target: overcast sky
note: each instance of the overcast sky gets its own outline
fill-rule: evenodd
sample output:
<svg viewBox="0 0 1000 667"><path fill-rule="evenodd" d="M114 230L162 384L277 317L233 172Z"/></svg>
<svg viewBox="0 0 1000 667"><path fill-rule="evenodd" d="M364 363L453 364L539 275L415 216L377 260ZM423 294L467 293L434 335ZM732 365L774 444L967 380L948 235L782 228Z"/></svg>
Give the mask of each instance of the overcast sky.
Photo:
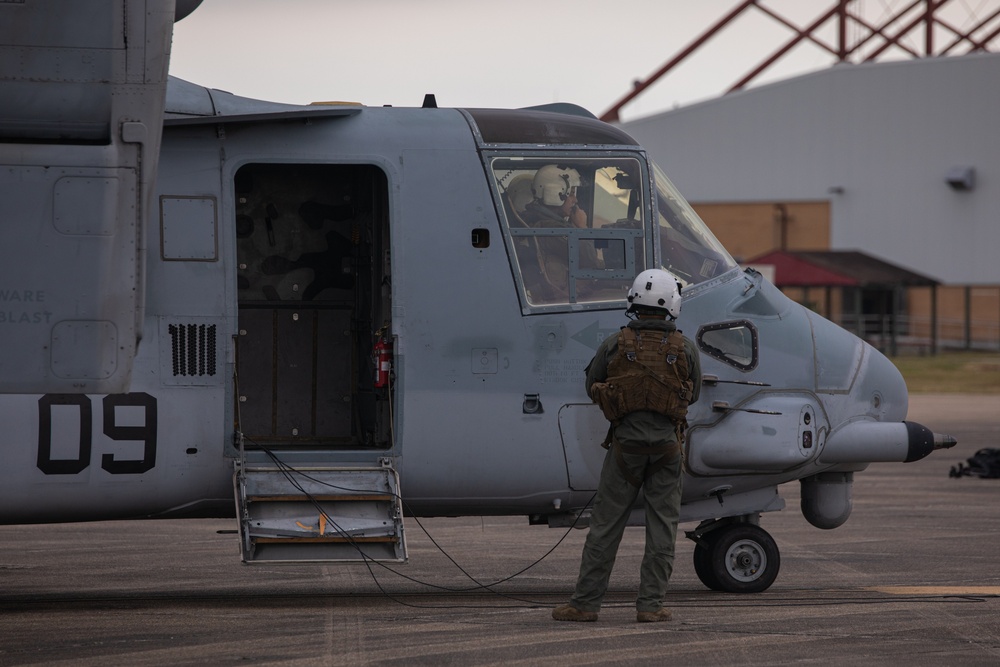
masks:
<svg viewBox="0 0 1000 667"><path fill-rule="evenodd" d="M578 103L599 115L630 91L633 80L646 78L737 5L739 0L411 0L206 0L193 14L175 25L171 75L247 97L292 103L338 100L374 105L419 106L425 93L435 93L440 107L520 107L559 101ZM758 9L750 9L678 68L622 109L622 121L720 95L794 35ZM754 83L764 83L829 66L834 58L819 48L804 42ZM816 18L834 0L765 0L766 5L801 26ZM904 6L900 0L877 0L869 14L873 21L890 8ZM969 0L961 0L955 20L957 26L967 19ZM832 21L827 32L829 43L835 40Z"/></svg>

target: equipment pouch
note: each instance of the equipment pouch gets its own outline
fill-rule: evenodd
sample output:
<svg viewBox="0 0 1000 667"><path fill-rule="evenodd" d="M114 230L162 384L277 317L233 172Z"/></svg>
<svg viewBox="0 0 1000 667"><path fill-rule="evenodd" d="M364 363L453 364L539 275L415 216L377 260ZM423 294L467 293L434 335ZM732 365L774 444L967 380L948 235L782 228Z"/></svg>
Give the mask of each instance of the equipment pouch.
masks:
<svg viewBox="0 0 1000 667"><path fill-rule="evenodd" d="M604 415L609 421L614 422L618 420L628 412L625 403L625 397L618 385L608 382L596 382L591 387L591 395L596 403L599 405Z"/></svg>

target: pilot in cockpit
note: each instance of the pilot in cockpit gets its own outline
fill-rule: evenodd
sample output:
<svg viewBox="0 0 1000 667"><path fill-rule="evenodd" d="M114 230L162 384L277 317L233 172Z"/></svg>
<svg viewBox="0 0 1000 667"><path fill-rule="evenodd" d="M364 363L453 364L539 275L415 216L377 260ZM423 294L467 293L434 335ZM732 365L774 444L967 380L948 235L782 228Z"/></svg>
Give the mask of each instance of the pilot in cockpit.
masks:
<svg viewBox="0 0 1000 667"><path fill-rule="evenodd" d="M580 173L574 168L553 164L540 167L533 176L531 191L534 199L525 206L522 216L525 224L535 229L556 228L587 228L589 220L587 213L580 205L576 191L582 184ZM560 299L566 297L569 282L570 254L569 237L562 235L541 235L536 238L541 272L548 286L558 294ZM575 245L579 254L576 264L583 269L597 269L601 264L592 243Z"/></svg>
<svg viewBox="0 0 1000 667"><path fill-rule="evenodd" d="M572 168L555 165L546 165L537 170L532 181L533 201L526 205L524 215L526 222L533 227L556 227L571 226L579 228L586 228L588 224L588 216L580 206L577 197L577 189L582 182L579 172Z"/></svg>

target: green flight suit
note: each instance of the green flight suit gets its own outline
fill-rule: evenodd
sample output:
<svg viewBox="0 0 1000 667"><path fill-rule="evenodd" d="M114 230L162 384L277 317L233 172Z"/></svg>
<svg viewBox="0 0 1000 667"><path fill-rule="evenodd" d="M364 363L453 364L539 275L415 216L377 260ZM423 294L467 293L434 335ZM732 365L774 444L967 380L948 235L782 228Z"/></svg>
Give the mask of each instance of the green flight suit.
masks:
<svg viewBox="0 0 1000 667"><path fill-rule="evenodd" d="M641 488L645 505L645 551L640 571L640 585L636 604L637 612L655 612L661 608L672 569L682 490L682 457L674 423L664 415L647 410L628 413L614 429L613 440L604 461L581 562L579 577L570 603L582 611L599 612L629 515L640 491L628 478L643 480ZM613 335L604 340L587 369L586 390L596 382L606 381L609 362L618 350L618 335ZM701 386L700 359L695 345L685 337L685 346L693 387L692 403L698 399ZM672 321L656 319L640 319L627 324L636 331L649 329L670 332L677 328ZM627 448L647 448L666 453L635 454L617 450L623 446ZM670 460L664 465L658 462L665 455Z"/></svg>

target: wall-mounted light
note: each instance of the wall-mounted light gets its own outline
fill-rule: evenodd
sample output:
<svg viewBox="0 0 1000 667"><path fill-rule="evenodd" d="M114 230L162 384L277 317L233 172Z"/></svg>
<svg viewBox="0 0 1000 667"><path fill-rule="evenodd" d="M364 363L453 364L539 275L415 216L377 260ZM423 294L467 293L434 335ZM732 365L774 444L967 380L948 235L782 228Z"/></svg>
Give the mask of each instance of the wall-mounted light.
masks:
<svg viewBox="0 0 1000 667"><path fill-rule="evenodd" d="M975 168L967 166L957 166L951 168L947 173L945 179L947 183L953 190L960 191L970 191L974 189L975 183Z"/></svg>

